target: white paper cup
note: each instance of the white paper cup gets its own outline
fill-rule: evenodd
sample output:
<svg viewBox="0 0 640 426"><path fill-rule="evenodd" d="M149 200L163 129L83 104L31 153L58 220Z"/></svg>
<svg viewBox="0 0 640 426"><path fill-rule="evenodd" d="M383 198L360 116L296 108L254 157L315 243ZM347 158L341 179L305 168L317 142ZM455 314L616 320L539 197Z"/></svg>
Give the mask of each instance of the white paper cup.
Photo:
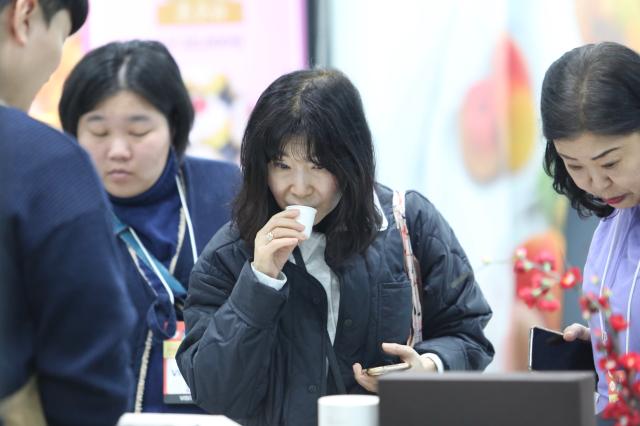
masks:
<svg viewBox="0 0 640 426"><path fill-rule="evenodd" d="M318 399L318 426L378 426L378 414L379 396L367 395L350 394L348 395L337 395L325 396Z"/></svg>
<svg viewBox="0 0 640 426"><path fill-rule="evenodd" d="M307 206L301 205L291 205L286 207L286 210L299 210L299 215L294 219L298 222L305 226L303 233L309 238L313 227L315 216L317 212L315 208Z"/></svg>

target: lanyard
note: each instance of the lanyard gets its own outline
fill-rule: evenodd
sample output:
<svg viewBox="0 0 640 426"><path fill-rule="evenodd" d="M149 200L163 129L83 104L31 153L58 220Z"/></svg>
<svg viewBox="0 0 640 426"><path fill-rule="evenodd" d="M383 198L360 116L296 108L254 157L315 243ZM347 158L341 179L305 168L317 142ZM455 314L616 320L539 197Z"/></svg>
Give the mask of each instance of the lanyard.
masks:
<svg viewBox="0 0 640 426"><path fill-rule="evenodd" d="M194 231L189 210L184 193L182 181L177 174L175 178L182 206L185 212L185 216L189 235L192 252L193 261L195 266L197 258L198 258Z"/></svg>
<svg viewBox="0 0 640 426"><path fill-rule="evenodd" d="M631 304L635 289L636 284L640 270L640 259L635 270L632 283L627 302L626 319L628 326L626 331L625 346L625 353L629 353L629 342L631 323L630 324L631 314ZM617 239L619 222L621 214L618 214L615 220L613 237L611 243L608 253L603 273L602 281L600 285L599 296L602 297L604 291L607 274L610 263L613 250ZM605 343L608 337L604 325L604 320L602 310L599 314L600 324L602 335L602 339Z"/></svg>
<svg viewBox="0 0 640 426"><path fill-rule="evenodd" d="M178 280L170 274L164 265L148 252L133 229L124 223L114 214L112 214L113 227L115 234L123 240L127 246L134 250L136 254L156 275L162 284L168 294L172 304L174 303L174 292L176 296L183 297L186 295L186 290Z"/></svg>
<svg viewBox="0 0 640 426"><path fill-rule="evenodd" d="M169 297L172 304L174 303L174 295L178 297L182 297L186 296L186 290L182 284L172 275L162 263L149 253L142 243L134 229L124 223L114 214L112 214L112 223L115 234L123 240L127 246L131 248L136 254L145 264L149 268L154 272L162 284ZM191 246L194 265L197 259L197 252L193 227L180 178L176 175L176 182L182 206L184 210Z"/></svg>
<svg viewBox="0 0 640 426"><path fill-rule="evenodd" d="M624 353L629 353L630 338L631 332L631 304L635 290L636 284L640 270L640 259L635 270L631 287L628 295L626 315L627 328L626 333ZM604 290L613 251L617 241L619 222L623 213L619 212L615 219L613 235L607 256L599 291L599 296L602 297ZM611 372L606 372L607 384L609 395L609 402L614 402L619 398L616 384L616 379ZM601 310L599 316L601 331L601 338L604 343L608 338L607 332L604 326L604 318ZM601 395L598 392L598 402Z"/></svg>

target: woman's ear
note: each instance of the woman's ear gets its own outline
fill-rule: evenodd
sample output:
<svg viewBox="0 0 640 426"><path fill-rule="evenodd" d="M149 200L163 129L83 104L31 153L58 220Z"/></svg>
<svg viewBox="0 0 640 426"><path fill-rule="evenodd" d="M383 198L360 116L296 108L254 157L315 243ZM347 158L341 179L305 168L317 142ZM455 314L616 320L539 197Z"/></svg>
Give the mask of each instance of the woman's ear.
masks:
<svg viewBox="0 0 640 426"><path fill-rule="evenodd" d="M11 36L18 44L23 45L27 43L30 31L33 25L33 21L37 14L36 12L39 6L38 0L14 0L8 8L8 14L7 22Z"/></svg>

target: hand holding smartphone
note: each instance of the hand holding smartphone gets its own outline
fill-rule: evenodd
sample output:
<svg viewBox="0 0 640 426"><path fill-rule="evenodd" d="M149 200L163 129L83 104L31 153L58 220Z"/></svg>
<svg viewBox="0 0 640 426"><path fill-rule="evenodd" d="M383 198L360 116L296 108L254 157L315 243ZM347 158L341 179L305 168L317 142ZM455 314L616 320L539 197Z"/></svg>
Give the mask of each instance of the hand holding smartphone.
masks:
<svg viewBox="0 0 640 426"><path fill-rule="evenodd" d="M369 376L379 376L395 371L401 371L409 369L411 367L409 363L403 362L403 363L387 365L383 366L369 368L362 371Z"/></svg>
<svg viewBox="0 0 640 426"><path fill-rule="evenodd" d="M529 367L531 370L550 371L555 371L562 370L595 371L592 348L591 342L579 339L571 341L565 341L561 332L536 326L530 329L529 354Z"/></svg>

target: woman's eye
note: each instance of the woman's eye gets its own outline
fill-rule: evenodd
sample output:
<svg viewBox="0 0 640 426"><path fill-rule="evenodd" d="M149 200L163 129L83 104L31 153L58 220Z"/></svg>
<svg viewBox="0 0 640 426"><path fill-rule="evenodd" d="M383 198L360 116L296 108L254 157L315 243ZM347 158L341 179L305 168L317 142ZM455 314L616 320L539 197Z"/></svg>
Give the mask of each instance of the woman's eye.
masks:
<svg viewBox="0 0 640 426"><path fill-rule="evenodd" d="M316 164L314 163L312 168L318 170L322 170L326 168L319 164Z"/></svg>
<svg viewBox="0 0 640 426"><path fill-rule="evenodd" d="M149 134L150 132L150 130L145 130L147 131L142 131L138 132L134 131L130 131L129 134L134 137L143 137Z"/></svg>
<svg viewBox="0 0 640 426"><path fill-rule="evenodd" d="M574 171L578 171L582 169L582 166L574 165L567 165L566 167L571 170Z"/></svg>
<svg viewBox="0 0 640 426"><path fill-rule="evenodd" d="M618 161L616 161L614 162L607 163L601 166L605 169L611 169L615 167L618 163Z"/></svg>
<svg viewBox="0 0 640 426"><path fill-rule="evenodd" d="M109 133L106 131L90 131L90 133L92 136L100 138L108 136Z"/></svg>
<svg viewBox="0 0 640 426"><path fill-rule="evenodd" d="M274 167L281 169L287 169L289 168L288 165L283 162L278 161L274 161L273 163Z"/></svg>

